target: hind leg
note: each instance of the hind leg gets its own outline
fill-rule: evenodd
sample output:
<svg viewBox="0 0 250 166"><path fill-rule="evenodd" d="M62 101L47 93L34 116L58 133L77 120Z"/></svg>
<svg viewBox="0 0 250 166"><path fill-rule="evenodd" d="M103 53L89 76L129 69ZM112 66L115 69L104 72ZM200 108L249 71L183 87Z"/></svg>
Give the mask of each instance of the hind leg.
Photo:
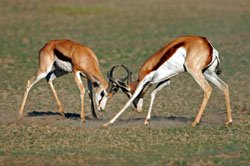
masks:
<svg viewBox="0 0 250 166"><path fill-rule="evenodd" d="M55 70L49 73L46 77L46 78L51 89L56 100L57 105L59 109L60 114L64 117L65 117L64 112L64 110L57 94L52 81L56 78L60 77L68 73L68 72L60 70L61 69L55 69Z"/></svg>
<svg viewBox="0 0 250 166"><path fill-rule="evenodd" d="M202 89L204 91L204 95L203 100L197 115L195 118L195 119L192 124L193 127L195 127L200 121L202 115L204 111L210 97L212 90L211 86L208 83L204 77L201 71L197 70L190 71L189 69L189 72L192 76Z"/></svg>
<svg viewBox="0 0 250 166"><path fill-rule="evenodd" d="M26 89L24 95L23 100L21 106L19 110L19 119L22 119L23 117L24 112L24 108L28 95L30 90L33 86L34 85L42 79L46 77L47 73L48 72L42 72L38 71L37 75L32 77L32 78L27 81Z"/></svg>
<svg viewBox="0 0 250 166"><path fill-rule="evenodd" d="M226 125L228 125L232 123L232 117L230 103L229 92L228 85L223 81L219 78L215 72L205 72L204 74L206 78L210 81L221 90L224 94L226 102L227 118Z"/></svg>
<svg viewBox="0 0 250 166"><path fill-rule="evenodd" d="M23 118L24 111L24 107L28 96L28 94L30 90L37 82L46 77L51 70L54 62L53 55L47 54L41 51L40 50L39 57L39 63L37 75L28 80L26 87L26 88L23 99L22 104L19 111L19 118Z"/></svg>
<svg viewBox="0 0 250 166"><path fill-rule="evenodd" d="M84 124L85 120L84 104L84 99L85 89L82 82L80 76L81 78L80 72L74 72L73 75L75 81L80 91L81 103L81 115L80 113L82 124Z"/></svg>

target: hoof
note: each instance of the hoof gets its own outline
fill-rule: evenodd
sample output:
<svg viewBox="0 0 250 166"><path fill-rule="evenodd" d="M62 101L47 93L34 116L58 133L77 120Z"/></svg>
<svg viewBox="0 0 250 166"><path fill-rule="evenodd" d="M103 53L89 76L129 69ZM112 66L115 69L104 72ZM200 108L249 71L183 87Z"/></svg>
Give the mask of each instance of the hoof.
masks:
<svg viewBox="0 0 250 166"><path fill-rule="evenodd" d="M225 122L225 126L228 127L232 125L232 120L230 121Z"/></svg>
<svg viewBox="0 0 250 166"><path fill-rule="evenodd" d="M61 119L64 119L65 118L65 114L62 112L60 112Z"/></svg>
<svg viewBox="0 0 250 166"><path fill-rule="evenodd" d="M22 115L19 115L17 122L21 124L24 122L23 117Z"/></svg>
<svg viewBox="0 0 250 166"><path fill-rule="evenodd" d="M88 124L86 120L84 119L85 120L81 120L80 125L81 129L82 127L83 129L88 127Z"/></svg>
<svg viewBox="0 0 250 166"><path fill-rule="evenodd" d="M142 112L142 109L137 109L135 110L139 113Z"/></svg>
<svg viewBox="0 0 250 166"><path fill-rule="evenodd" d="M196 127L197 124L199 124L199 122L193 121L191 125L193 126L191 127Z"/></svg>
<svg viewBox="0 0 250 166"><path fill-rule="evenodd" d="M105 128L110 127L108 126L112 123L109 122L104 124L101 126Z"/></svg>
<svg viewBox="0 0 250 166"><path fill-rule="evenodd" d="M23 115L19 115L18 119L19 121L23 121Z"/></svg>
<svg viewBox="0 0 250 166"><path fill-rule="evenodd" d="M59 112L62 116L66 116L64 114L64 109L63 108L59 108Z"/></svg>
<svg viewBox="0 0 250 166"><path fill-rule="evenodd" d="M142 112L142 109L135 108L135 109L132 110L136 112L138 113Z"/></svg>
<svg viewBox="0 0 250 166"><path fill-rule="evenodd" d="M147 119L144 121L144 125L149 125L149 119Z"/></svg>

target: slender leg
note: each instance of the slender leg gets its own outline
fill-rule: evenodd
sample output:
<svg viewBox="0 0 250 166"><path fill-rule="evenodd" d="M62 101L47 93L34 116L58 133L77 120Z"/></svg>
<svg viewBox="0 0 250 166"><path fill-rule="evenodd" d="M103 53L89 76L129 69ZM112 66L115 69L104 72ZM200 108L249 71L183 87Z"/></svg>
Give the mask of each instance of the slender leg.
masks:
<svg viewBox="0 0 250 166"><path fill-rule="evenodd" d="M227 118L226 125L228 125L232 123L232 116L231 112L230 101L229 94L228 85L217 76L216 73L206 73L205 71L205 77L210 81L216 86L224 93L226 102Z"/></svg>
<svg viewBox="0 0 250 166"><path fill-rule="evenodd" d="M92 117L95 117L93 118L98 119L96 114L95 111L94 103L93 98L93 88L92 83L88 78L88 90L89 88L88 94L90 99L91 107Z"/></svg>
<svg viewBox="0 0 250 166"><path fill-rule="evenodd" d="M154 100L157 93L161 90L167 85L169 85L170 81L168 79L167 81L159 83L153 91L152 91L151 95L151 99L149 108L147 116L144 123L145 125L149 124L149 121L151 117L151 113Z"/></svg>
<svg viewBox="0 0 250 166"><path fill-rule="evenodd" d="M84 98L85 90L82 82L80 76L80 72L77 72L73 73L73 76L76 83L80 91L81 103L81 115L82 123L86 122L85 121L84 105Z"/></svg>
<svg viewBox="0 0 250 166"><path fill-rule="evenodd" d="M64 117L65 117L64 112L64 110L58 96L51 80L50 82L49 80L48 84L49 84L54 96L56 100L57 105L59 109L60 114Z"/></svg>
<svg viewBox="0 0 250 166"><path fill-rule="evenodd" d="M19 111L19 119L22 119L23 117L24 112L24 108L28 95L29 92L33 85L34 85L43 78L45 78L47 74L48 73L43 72L45 73L42 73L38 72L36 76L33 77L27 81L26 90L24 94L23 101Z"/></svg>
<svg viewBox="0 0 250 166"><path fill-rule="evenodd" d="M198 113L195 119L192 124L193 127L195 127L200 121L202 115L204 111L210 97L212 90L211 86L208 83L205 79L203 75L200 71L191 71L193 72L188 72L192 75L196 82L197 82L204 92L204 97Z"/></svg>
<svg viewBox="0 0 250 166"><path fill-rule="evenodd" d="M54 62L53 55L48 54L42 51L40 51L39 56L39 62L38 71L35 77L33 77L27 82L26 91L25 90L23 101L19 111L19 118L23 118L24 111L24 107L28 96L28 94L33 85L35 84L43 78L45 78L51 70Z"/></svg>
<svg viewBox="0 0 250 166"><path fill-rule="evenodd" d="M57 78L64 75L68 73L68 72L57 69L55 69L55 70L49 73L46 77L46 78L51 89L56 100L57 105L59 109L60 114L64 117L65 117L64 112L64 110L61 103L59 98L57 94L52 81L56 78Z"/></svg>

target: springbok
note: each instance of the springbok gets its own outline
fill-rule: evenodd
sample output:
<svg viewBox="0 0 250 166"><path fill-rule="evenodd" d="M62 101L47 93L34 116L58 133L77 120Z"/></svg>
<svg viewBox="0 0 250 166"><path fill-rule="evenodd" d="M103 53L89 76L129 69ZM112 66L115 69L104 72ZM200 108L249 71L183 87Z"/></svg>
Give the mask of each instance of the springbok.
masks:
<svg viewBox="0 0 250 166"><path fill-rule="evenodd" d="M228 85L219 78L217 74L221 73L220 72L219 67L220 61L218 52L205 37L195 36L187 36L183 37L180 37L172 41L162 48L157 52L146 60L141 67L139 71L138 78L136 81L127 85L122 82L117 81L121 88L130 98L123 108L119 111L115 117L102 126L107 126L114 123L117 118L133 103L138 111L142 111L143 100L143 96L152 84L157 84L151 94L151 99L149 107L147 116L145 120L144 124L149 124L153 104L156 94L167 85L171 84L170 83L170 78L176 75L187 71L194 79L197 82L204 92L204 97L201 105L197 115L195 119L192 124L193 127L200 122L200 120L208 101L211 94L212 89L207 80L211 82L216 86L222 91L224 92L226 103L227 116L227 120L226 125L232 124L232 118L230 104Z"/></svg>
<svg viewBox="0 0 250 166"><path fill-rule="evenodd" d="M80 114L82 122L86 121L85 120L84 105L84 99L85 89L81 80L81 76L86 77L87 79L89 91L89 95L91 103L91 110L93 118L97 118L94 105L93 98L93 89L95 89L95 102L97 106L97 110L104 110L107 100L113 96L119 89L119 88L115 83L110 81L109 83L104 79L101 73L98 60L94 52L89 48L85 46L75 42L68 40L52 40L48 42L40 49L38 59L38 70L35 76L28 80L25 93L24 94L23 101L19 111L19 118L22 119L24 114L24 108L27 98L29 92L33 85L45 77L52 91L59 109L60 114L64 117L64 110L53 85L52 81L56 78L72 72L75 81L80 91L81 103L81 114ZM129 77L127 76L115 80L119 80L120 83L124 81Z"/></svg>

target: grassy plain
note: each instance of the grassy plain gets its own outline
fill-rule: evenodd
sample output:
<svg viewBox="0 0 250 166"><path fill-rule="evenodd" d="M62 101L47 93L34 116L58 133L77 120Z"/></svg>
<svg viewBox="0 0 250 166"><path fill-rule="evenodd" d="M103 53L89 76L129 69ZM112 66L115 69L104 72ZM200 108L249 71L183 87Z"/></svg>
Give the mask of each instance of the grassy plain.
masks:
<svg viewBox="0 0 250 166"><path fill-rule="evenodd" d="M200 0L156 0L152 1L136 0L129 0L125 1L111 0L104 1L98 0L63 0L57 1L45 0L41 1L23 0L1 0L0 7L0 165L250 165L250 159L250 83L249 71L250 57L250 0L214 0L210 1ZM91 119L90 106L86 101L87 128L81 128L79 115L80 109L80 101L79 92L70 74L53 82L68 116L62 121L58 115L55 101L45 80L40 82L31 90L25 109L26 113L23 124L17 121L19 107L22 99L26 81L36 72L38 51L46 41L53 39L66 38L88 45L96 52L104 76L113 64L124 64L131 68L135 80L139 67L143 61L175 37L189 34L207 36L220 53L220 58L222 62L222 78L227 82L230 88L230 93L234 124L228 128L223 126L226 116L224 96L215 87L200 125L195 128L191 128L191 122L195 116L203 96L201 89L189 75L183 74L172 79L171 84L159 93L155 102L153 110L153 117L150 126L144 126L143 121L147 111L150 94L146 95L143 113L136 113L130 108L111 128L105 129L99 127L113 117L127 100L126 96L120 93L110 100L104 113L98 113L99 120L95 121Z"/></svg>

